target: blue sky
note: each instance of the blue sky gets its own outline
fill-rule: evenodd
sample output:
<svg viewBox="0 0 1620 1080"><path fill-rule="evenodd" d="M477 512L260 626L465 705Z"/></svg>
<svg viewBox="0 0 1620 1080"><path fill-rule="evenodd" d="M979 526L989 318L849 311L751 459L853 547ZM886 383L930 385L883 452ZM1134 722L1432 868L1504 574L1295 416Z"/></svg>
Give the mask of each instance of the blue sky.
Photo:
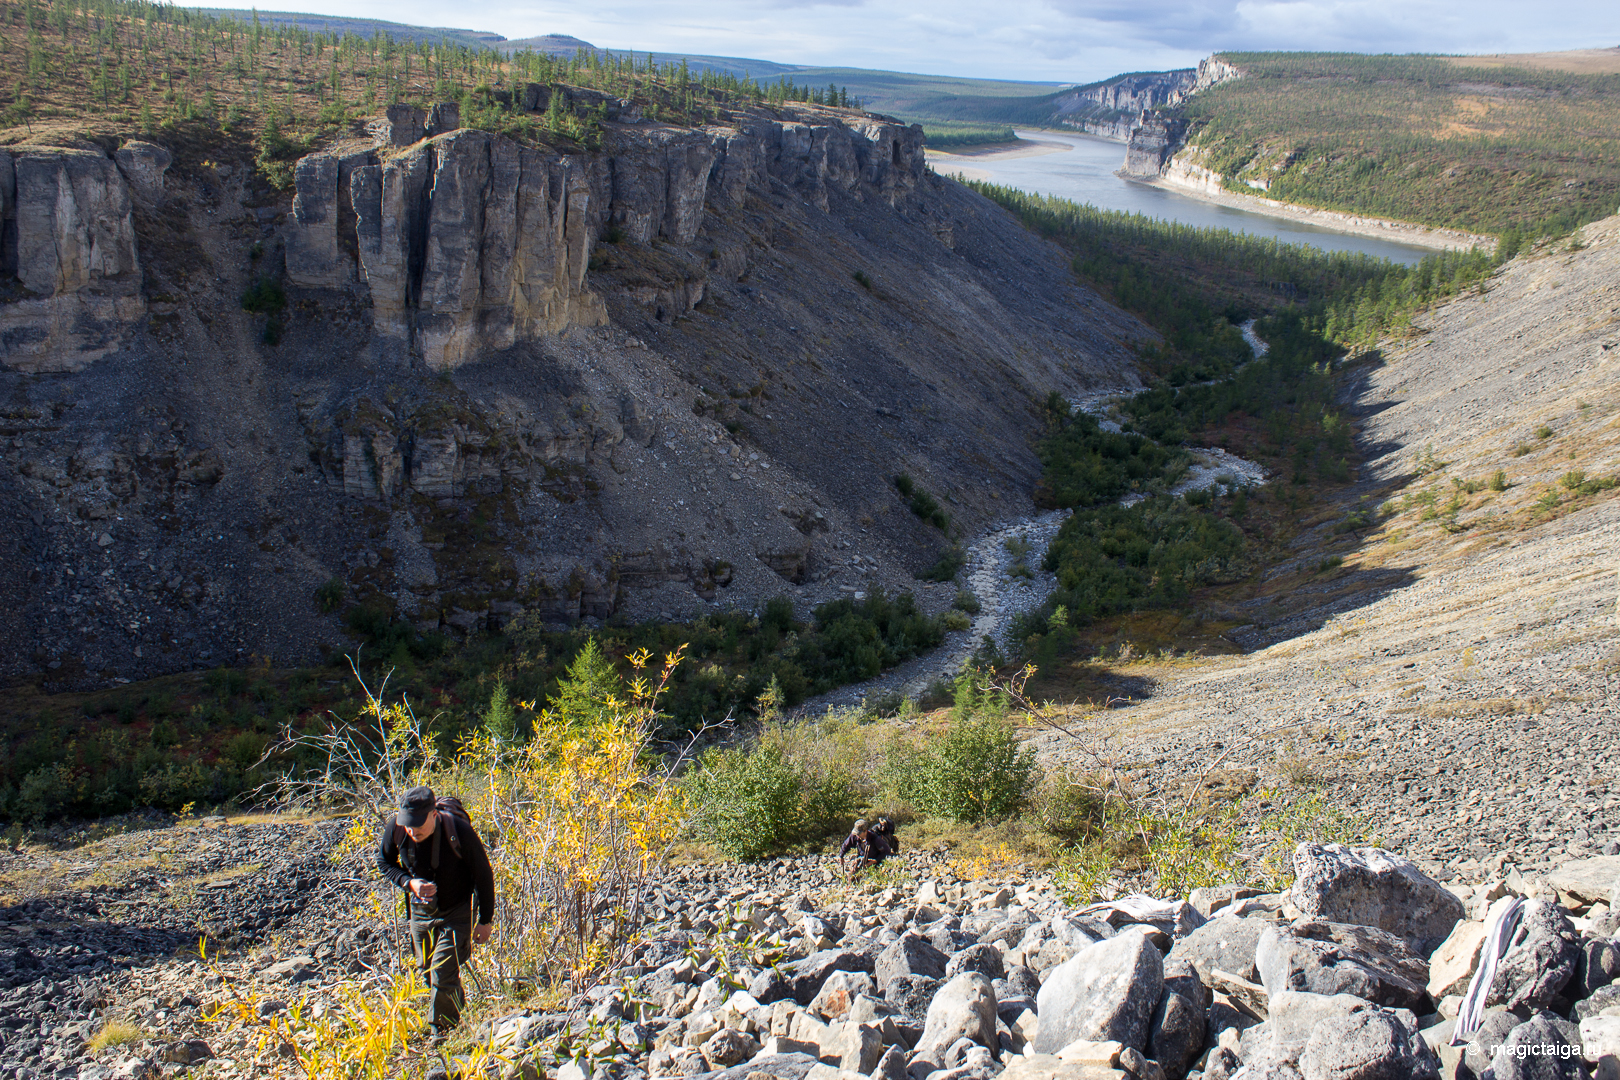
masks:
<svg viewBox="0 0 1620 1080"><path fill-rule="evenodd" d="M295 10L493 31L512 38L562 32L610 48L755 57L786 63L867 67L991 78L1084 82L1125 71L1188 66L1218 48L1398 52L1492 53L1620 46L1620 4L1610 0L1576 0L1536 12L1521 0L1172 0L1158 4L1119 0L709 0L676 4L654 0L606 0L593 4L496 1L478 5L447 5L416 0L299 0Z"/></svg>

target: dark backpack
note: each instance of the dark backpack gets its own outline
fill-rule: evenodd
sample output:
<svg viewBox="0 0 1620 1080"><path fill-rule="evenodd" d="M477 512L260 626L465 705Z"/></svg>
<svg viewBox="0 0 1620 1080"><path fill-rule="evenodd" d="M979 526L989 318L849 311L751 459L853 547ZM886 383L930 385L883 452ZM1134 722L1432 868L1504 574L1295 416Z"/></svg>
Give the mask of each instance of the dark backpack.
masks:
<svg viewBox="0 0 1620 1080"><path fill-rule="evenodd" d="M438 796L436 800L436 809L439 813L441 825L445 825L444 834L458 859L463 858L463 850L461 842L461 831L464 826L469 832L472 828L469 815L459 798L452 796ZM404 828L395 821L393 833L396 850L403 851L403 844L409 838ZM433 870L438 868L438 846L436 842L433 847L432 862ZM440 833L436 829L435 840Z"/></svg>

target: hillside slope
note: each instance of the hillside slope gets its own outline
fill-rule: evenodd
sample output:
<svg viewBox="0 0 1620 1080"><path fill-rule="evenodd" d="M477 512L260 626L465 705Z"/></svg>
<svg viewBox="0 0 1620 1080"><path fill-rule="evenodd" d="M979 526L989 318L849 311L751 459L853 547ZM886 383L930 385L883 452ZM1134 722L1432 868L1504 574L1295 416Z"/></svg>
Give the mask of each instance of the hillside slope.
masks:
<svg viewBox="0 0 1620 1080"><path fill-rule="evenodd" d="M1582 229L1583 248L1550 247L1506 265L1486 292L1452 301L1423 319L1420 335L1348 369L1343 400L1358 416L1358 439L1367 458L1359 484L1320 512L1296 540L1294 558L1269 569L1248 599L1211 616L1244 623L1227 636L1249 651L1229 658L1118 664L1116 675L1130 679L1139 700L1101 722L1128 741L1131 760L1171 785L1208 760L1212 745L1231 751L1227 767L1254 770L1261 784L1320 787L1329 805L1366 816L1385 840L1456 875L1506 857L1522 866L1543 866L1620 843L1613 824L1618 761L1612 743L1620 638L1615 625L1615 565L1620 543L1620 381L1613 367L1620 343L1620 220L1612 217Z"/></svg>

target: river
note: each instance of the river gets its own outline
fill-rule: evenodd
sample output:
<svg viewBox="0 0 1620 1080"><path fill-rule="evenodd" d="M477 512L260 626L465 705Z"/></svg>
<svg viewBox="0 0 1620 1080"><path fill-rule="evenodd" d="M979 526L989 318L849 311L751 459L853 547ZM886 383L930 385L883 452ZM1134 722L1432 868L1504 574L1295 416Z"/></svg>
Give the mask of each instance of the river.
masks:
<svg viewBox="0 0 1620 1080"><path fill-rule="evenodd" d="M1124 144L1090 136L1044 131L1018 131L1019 138L1067 147L1063 151L1014 156L963 156L931 162L937 171L948 176L960 170L969 176L1036 193L1061 197L1107 209L1124 211L1196 226L1221 228L1332 251L1360 252L1412 266L1433 250L1378 238L1339 232L1286 219L1218 205L1159 186L1131 182L1114 175L1124 160Z"/></svg>

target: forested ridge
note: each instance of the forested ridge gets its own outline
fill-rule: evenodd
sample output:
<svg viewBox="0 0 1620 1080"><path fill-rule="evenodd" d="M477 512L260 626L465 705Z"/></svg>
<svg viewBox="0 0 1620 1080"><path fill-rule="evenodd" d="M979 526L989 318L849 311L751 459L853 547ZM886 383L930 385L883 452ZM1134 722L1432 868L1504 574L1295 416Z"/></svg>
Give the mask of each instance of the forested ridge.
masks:
<svg viewBox="0 0 1620 1080"><path fill-rule="evenodd" d="M1467 67L1466 61L1424 56L1374 56L1334 53L1218 53L1245 74L1186 98L1175 112L1188 121L1187 141L1203 164L1222 176L1229 189L1288 202L1497 235L1555 235L1613 213L1620 200L1620 76L1508 67Z"/></svg>

